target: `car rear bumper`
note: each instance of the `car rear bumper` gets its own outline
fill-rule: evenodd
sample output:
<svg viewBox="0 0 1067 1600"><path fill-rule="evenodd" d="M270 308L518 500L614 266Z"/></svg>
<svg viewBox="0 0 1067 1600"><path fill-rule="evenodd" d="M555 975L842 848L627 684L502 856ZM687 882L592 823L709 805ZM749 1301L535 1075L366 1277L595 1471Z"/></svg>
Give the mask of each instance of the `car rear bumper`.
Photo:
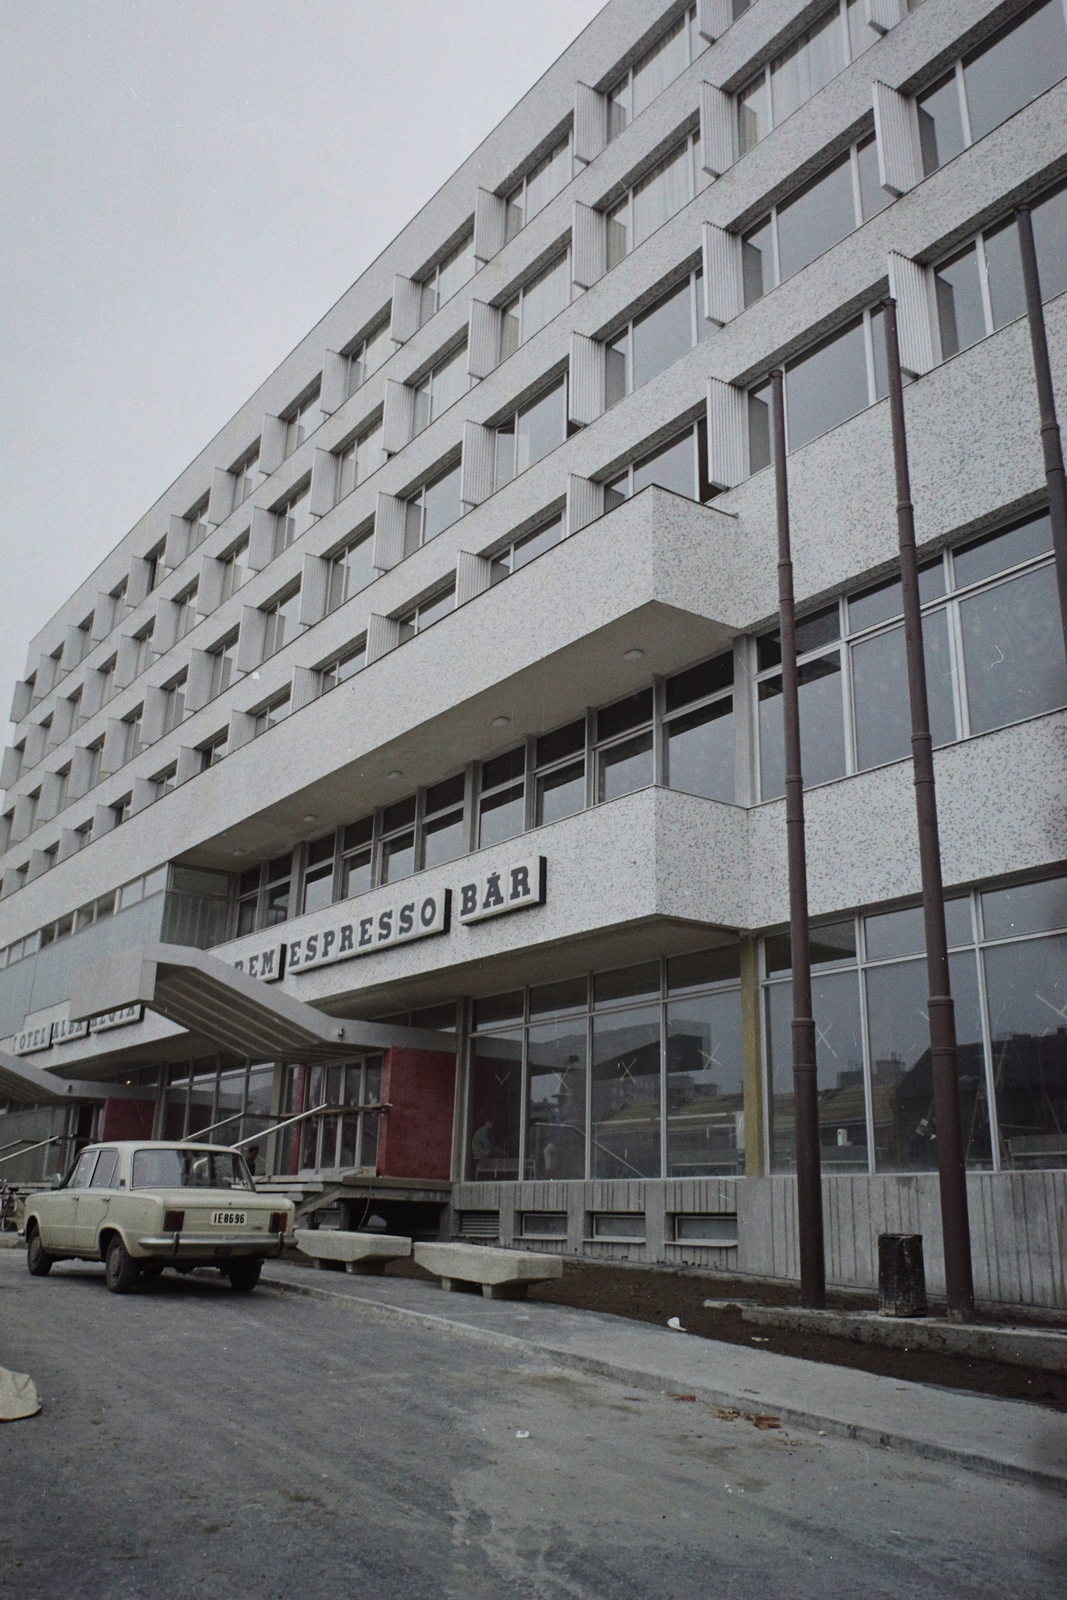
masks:
<svg viewBox="0 0 1067 1600"><path fill-rule="evenodd" d="M137 1240L137 1250L157 1258L174 1259L197 1258L210 1261L219 1256L231 1257L252 1255L269 1256L281 1256L287 1247L295 1244L295 1236L282 1234L230 1234L196 1235L177 1233L172 1235L146 1236Z"/></svg>

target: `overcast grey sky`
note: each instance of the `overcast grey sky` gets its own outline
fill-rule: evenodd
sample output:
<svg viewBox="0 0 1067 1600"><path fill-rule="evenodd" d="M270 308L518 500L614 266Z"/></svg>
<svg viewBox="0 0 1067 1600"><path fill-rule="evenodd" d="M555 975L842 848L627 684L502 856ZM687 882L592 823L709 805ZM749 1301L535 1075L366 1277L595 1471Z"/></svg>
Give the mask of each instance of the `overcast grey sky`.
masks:
<svg viewBox="0 0 1067 1600"><path fill-rule="evenodd" d="M0 727L30 638L228 418L601 8L603 0L141 0L0 0L0 596Z"/></svg>

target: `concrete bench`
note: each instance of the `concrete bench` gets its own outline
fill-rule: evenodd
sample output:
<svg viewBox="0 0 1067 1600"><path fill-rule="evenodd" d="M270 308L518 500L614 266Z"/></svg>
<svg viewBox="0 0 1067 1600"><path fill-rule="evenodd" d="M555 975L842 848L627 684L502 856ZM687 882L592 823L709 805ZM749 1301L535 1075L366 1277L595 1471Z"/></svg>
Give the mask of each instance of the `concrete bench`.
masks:
<svg viewBox="0 0 1067 1600"><path fill-rule="evenodd" d="M408 1237L364 1233L327 1229L295 1229L295 1236L298 1247L320 1265L325 1261L339 1261L344 1263L346 1272L357 1274L382 1274L388 1261L411 1257L412 1240Z"/></svg>
<svg viewBox="0 0 1067 1600"><path fill-rule="evenodd" d="M448 1291L460 1284L480 1285L485 1298L525 1298L528 1285L562 1277L563 1265L561 1257L531 1252L456 1243L417 1243L414 1249L414 1262L441 1279L441 1289Z"/></svg>

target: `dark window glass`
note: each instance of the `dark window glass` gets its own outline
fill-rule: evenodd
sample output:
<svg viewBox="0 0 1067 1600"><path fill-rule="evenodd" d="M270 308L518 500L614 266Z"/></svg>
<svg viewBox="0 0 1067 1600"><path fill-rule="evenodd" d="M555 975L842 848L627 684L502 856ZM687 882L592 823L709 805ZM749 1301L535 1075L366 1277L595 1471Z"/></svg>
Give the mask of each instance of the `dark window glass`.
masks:
<svg viewBox="0 0 1067 1600"><path fill-rule="evenodd" d="M983 235L988 285L994 328L999 329L1025 314L1026 308L1017 227L1014 218Z"/></svg>
<svg viewBox="0 0 1067 1600"><path fill-rule="evenodd" d="M334 850L334 837L333 832L308 845L308 866L314 866L326 861L332 861Z"/></svg>
<svg viewBox="0 0 1067 1600"><path fill-rule="evenodd" d="M268 883L290 874L292 869L292 857L291 853L275 859L270 862L267 869L267 879Z"/></svg>
<svg viewBox="0 0 1067 1600"><path fill-rule="evenodd" d="M632 332L632 388L640 387L678 359L693 346L690 284L687 280L642 316L634 320Z"/></svg>
<svg viewBox="0 0 1067 1600"><path fill-rule="evenodd" d="M742 238L742 266L744 301L746 307L754 303L774 286L774 270L771 219L767 217Z"/></svg>
<svg viewBox="0 0 1067 1600"><path fill-rule="evenodd" d="M428 868L443 864L457 858L465 852L464 821L462 809L435 818L425 824L423 832L423 867Z"/></svg>
<svg viewBox="0 0 1067 1600"><path fill-rule="evenodd" d="M1018 885L1006 889L985 892L982 897L984 936L988 940L1014 937L1067 927L1067 877L1060 877L1042 882Z"/></svg>
<svg viewBox="0 0 1067 1600"><path fill-rule="evenodd" d="M1067 188L1063 188L1034 206L1032 216L1035 244L1043 299L1047 300L1067 290Z"/></svg>
<svg viewBox="0 0 1067 1600"><path fill-rule="evenodd" d="M368 817L345 828L343 847L346 851L362 844L369 844L372 837L373 827L373 817Z"/></svg>
<svg viewBox="0 0 1067 1600"><path fill-rule="evenodd" d="M733 651L728 651L669 679L666 686L666 710L672 711L689 703L730 687L733 682Z"/></svg>
<svg viewBox="0 0 1067 1600"><path fill-rule="evenodd" d="M848 626L850 632L855 633L902 614L901 582L899 578L892 578L859 594L850 596L848 600Z"/></svg>
<svg viewBox="0 0 1067 1600"><path fill-rule="evenodd" d="M260 875L260 869L256 867L241 874L238 883L238 892L241 897L251 894L256 894L258 891Z"/></svg>
<svg viewBox="0 0 1067 1600"><path fill-rule="evenodd" d="M958 255L936 269L934 281L943 359L947 359L985 337L987 331L981 293L979 268L975 245L971 244Z"/></svg>
<svg viewBox="0 0 1067 1600"><path fill-rule="evenodd" d="M427 789L425 799L426 814L431 815L452 805L462 804L464 797L464 774L459 774L454 777Z"/></svg>
<svg viewBox="0 0 1067 1600"><path fill-rule="evenodd" d="M712 984L740 978L740 944L735 943L670 958L667 964L667 991L673 995Z"/></svg>
<svg viewBox="0 0 1067 1600"><path fill-rule="evenodd" d="M911 752L911 726L904 629L900 626L861 642L852 648L853 686L858 770L905 758ZM931 731L935 748L951 742L956 735L951 665L946 612L936 611L923 619L926 678Z"/></svg>
<svg viewBox="0 0 1067 1600"><path fill-rule="evenodd" d="M865 409L869 403L865 339L862 322L857 321L798 360L787 369L786 392L789 449L793 451Z"/></svg>
<svg viewBox="0 0 1067 1600"><path fill-rule="evenodd" d="M816 1030L816 1057L821 1159L824 1171L866 1171L868 1165L862 1034L858 977L854 970L812 975L812 999ZM791 1034L792 994L790 982L775 984L766 990L769 1058L772 1089L771 1129L772 1167L775 1172L795 1171L795 1126Z"/></svg>
<svg viewBox="0 0 1067 1600"><path fill-rule="evenodd" d="M892 198L880 184L876 141L873 137L857 145L857 153L861 202L861 213L864 221L869 220L892 203Z"/></svg>
<svg viewBox="0 0 1067 1600"><path fill-rule="evenodd" d="M585 759L558 768L538 777L536 819L538 826L556 821L582 810L585 804Z"/></svg>
<svg viewBox="0 0 1067 1600"><path fill-rule="evenodd" d="M531 987L529 1001L531 1019L565 1011L584 1010L587 1005L587 979L583 977Z"/></svg>
<svg viewBox="0 0 1067 1600"><path fill-rule="evenodd" d="M600 1006L626 1000L659 996L660 990L659 962L653 961L594 975L594 1006Z"/></svg>
<svg viewBox="0 0 1067 1600"><path fill-rule="evenodd" d="M991 534L957 549L953 553L955 585L959 590L1052 550L1051 527L1047 510L1017 527Z"/></svg>
<svg viewBox="0 0 1067 1600"><path fill-rule="evenodd" d="M523 1020L524 991L519 990L475 1000L474 1005L474 1028L481 1029Z"/></svg>
<svg viewBox="0 0 1067 1600"><path fill-rule="evenodd" d="M287 919L289 906L290 883L287 879L271 886L267 892L265 919L265 926L269 927L276 926Z"/></svg>
<svg viewBox="0 0 1067 1600"><path fill-rule="evenodd" d="M1067 699L1062 629L1053 567L1048 565L962 601L960 609L971 733L980 733L1063 705Z"/></svg>
<svg viewBox="0 0 1067 1600"><path fill-rule="evenodd" d="M865 975L875 1131L875 1158L878 1171L923 1171L937 1168L937 1146L928 1015L928 977L924 959L868 969ZM992 1158L975 954L969 951L950 956L950 982L955 1007L960 1098L967 1162L970 1167L989 1167Z"/></svg>
<svg viewBox="0 0 1067 1600"><path fill-rule="evenodd" d="M797 655L801 656L824 645L834 642L840 637L839 610L835 604L800 618L796 621L796 639ZM758 670L763 670L781 663L780 633L776 630L763 636L758 640L757 649Z"/></svg>
<svg viewBox="0 0 1067 1600"><path fill-rule="evenodd" d="M585 719L583 718L538 739L536 747L537 766L549 765L570 755L584 750L586 731Z"/></svg>
<svg viewBox="0 0 1067 1600"><path fill-rule="evenodd" d="M520 746L513 750L483 763L482 770L482 787L483 791L492 789L503 783L523 776L525 767L525 748Z"/></svg>
<svg viewBox="0 0 1067 1600"><path fill-rule="evenodd" d="M415 796L410 797L385 808L383 813L382 826L383 833L390 833L396 829L413 823L415 818L416 804Z"/></svg>
<svg viewBox="0 0 1067 1600"><path fill-rule="evenodd" d="M381 879L383 883L395 882L410 876L414 869L414 831L408 831L383 842Z"/></svg>
<svg viewBox="0 0 1067 1600"><path fill-rule="evenodd" d="M646 689L603 709L597 715L597 738L599 742L609 739L629 729L650 721L653 713L653 693L651 689Z"/></svg>
<svg viewBox="0 0 1067 1600"><path fill-rule="evenodd" d="M963 129L958 87L955 73L951 72L917 97L920 142L924 173L927 177L961 152L964 147Z"/></svg>
<svg viewBox="0 0 1067 1600"><path fill-rule="evenodd" d="M595 1177L658 1177L660 1173L660 1017L658 1006L606 1014L594 1018L593 1054L591 1171Z"/></svg>
<svg viewBox="0 0 1067 1600"><path fill-rule="evenodd" d="M473 1181L514 1180L519 1176L519 1148L521 1095L522 1031L511 1034L476 1034L471 1041L471 1121L470 1174Z"/></svg>
<svg viewBox="0 0 1067 1600"><path fill-rule="evenodd" d="M425 516L423 532L423 543L428 542L454 523L462 513L459 494L460 484L460 466L453 469L425 490Z"/></svg>
<svg viewBox="0 0 1067 1600"><path fill-rule="evenodd" d="M635 463L633 470L633 493L637 494L647 486L656 485L692 499L696 498L695 469L695 456L692 431L688 431L678 439Z"/></svg>
<svg viewBox="0 0 1067 1600"><path fill-rule="evenodd" d="M983 953L988 1001L993 1064L1002 1163L1008 1170L1067 1165L1067 1034L1061 1021L1067 1012L1067 935L989 948Z"/></svg>
<svg viewBox="0 0 1067 1600"><path fill-rule="evenodd" d="M1067 32L1061 0L1047 0L1031 9L996 39L980 47L964 61L964 72L972 140L977 140L1067 75Z"/></svg>
<svg viewBox="0 0 1067 1600"><path fill-rule="evenodd" d="M667 783L673 789L729 803L735 800L734 763L734 725L732 696L670 721L666 728Z"/></svg>
<svg viewBox="0 0 1067 1600"><path fill-rule="evenodd" d="M372 861L370 848L366 847L345 858L343 865L343 875L342 898L349 898L366 892L371 886L371 867Z"/></svg>
<svg viewBox="0 0 1067 1600"><path fill-rule="evenodd" d="M770 415L770 384L763 384L748 393L749 472L754 474L769 466L771 462Z"/></svg>
<svg viewBox="0 0 1067 1600"><path fill-rule="evenodd" d="M743 1172L745 1143L742 1070L740 990L735 990L673 1002L668 1008L666 1056L668 1175L702 1177Z"/></svg>
<svg viewBox="0 0 1067 1600"><path fill-rule="evenodd" d="M598 800L607 802L653 783L653 735L650 731L634 738L622 741L600 752L598 760Z"/></svg>
<svg viewBox="0 0 1067 1600"><path fill-rule="evenodd" d="M543 1180L582 1179L585 1173L586 1027L584 1014L567 1022L548 1022L528 1029L528 1074L526 1178Z"/></svg>
<svg viewBox="0 0 1067 1600"><path fill-rule="evenodd" d="M562 521L557 518L553 522L516 542L512 562L512 572L516 571L561 541L562 533Z"/></svg>
<svg viewBox="0 0 1067 1600"><path fill-rule="evenodd" d="M525 814L524 785L520 784L501 790L482 800L480 810L479 846L483 847L510 839L523 831Z"/></svg>
<svg viewBox="0 0 1067 1600"><path fill-rule="evenodd" d="M785 281L852 231L856 225L850 156L846 154L777 210L780 281Z"/></svg>
<svg viewBox="0 0 1067 1600"><path fill-rule="evenodd" d="M817 658L798 668L802 767L805 786L831 780L844 774L844 733L839 653L835 651L831 655ZM782 686L781 677L762 681L758 686L760 741L761 795L764 800L780 796L784 791L784 757L781 704Z"/></svg>

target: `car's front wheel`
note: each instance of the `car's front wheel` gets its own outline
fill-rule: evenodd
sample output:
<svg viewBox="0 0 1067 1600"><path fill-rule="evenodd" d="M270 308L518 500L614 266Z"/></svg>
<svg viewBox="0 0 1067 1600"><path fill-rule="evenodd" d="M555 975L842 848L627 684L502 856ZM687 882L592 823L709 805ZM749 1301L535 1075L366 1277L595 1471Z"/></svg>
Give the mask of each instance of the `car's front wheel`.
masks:
<svg viewBox="0 0 1067 1600"><path fill-rule="evenodd" d="M256 1286L260 1277L262 1265L262 1259L257 1258L243 1258L233 1262L229 1269L229 1277L232 1287L239 1292L251 1292Z"/></svg>
<svg viewBox="0 0 1067 1600"><path fill-rule="evenodd" d="M120 1237L114 1237L107 1250L105 1270L106 1287L113 1293L121 1294L130 1292L136 1283L139 1273L138 1263L130 1257Z"/></svg>
<svg viewBox="0 0 1067 1600"><path fill-rule="evenodd" d="M27 1264L29 1272L35 1276L44 1276L49 1273L56 1258L44 1248L38 1228L34 1225L27 1241Z"/></svg>

